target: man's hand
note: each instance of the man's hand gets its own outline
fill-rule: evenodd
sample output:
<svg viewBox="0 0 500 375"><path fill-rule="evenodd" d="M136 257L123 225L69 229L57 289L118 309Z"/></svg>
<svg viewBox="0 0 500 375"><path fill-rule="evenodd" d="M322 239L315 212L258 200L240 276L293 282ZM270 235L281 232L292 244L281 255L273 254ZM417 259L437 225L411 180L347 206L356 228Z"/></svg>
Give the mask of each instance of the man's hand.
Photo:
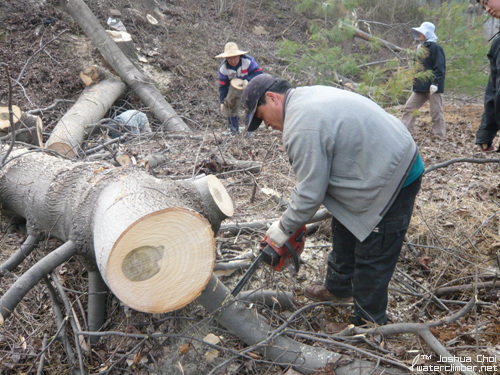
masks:
<svg viewBox="0 0 500 375"><path fill-rule="evenodd" d="M268 230L267 229L266 236L278 247L282 247L287 240L288 240L290 236L283 232L283 231L280 226L280 222L279 221L275 221L275 223L274 221Z"/></svg>
<svg viewBox="0 0 500 375"><path fill-rule="evenodd" d="M221 111L224 115L226 112L226 108L224 103L221 103L220 108Z"/></svg>
<svg viewBox="0 0 500 375"><path fill-rule="evenodd" d="M431 85L430 88L430 95L435 94L433 93L437 92L438 88L436 85Z"/></svg>

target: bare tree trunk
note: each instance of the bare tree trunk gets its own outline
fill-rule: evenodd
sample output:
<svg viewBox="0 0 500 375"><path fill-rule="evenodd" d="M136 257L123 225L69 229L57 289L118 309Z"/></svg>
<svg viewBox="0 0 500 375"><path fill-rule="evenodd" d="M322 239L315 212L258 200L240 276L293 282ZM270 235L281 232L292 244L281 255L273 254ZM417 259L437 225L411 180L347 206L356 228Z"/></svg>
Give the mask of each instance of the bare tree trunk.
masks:
<svg viewBox="0 0 500 375"><path fill-rule="evenodd" d="M168 131L191 131L185 123L176 113L170 105L148 77L138 70L106 32L99 22L85 3L81 0L66 0L66 7L68 12L80 26L88 37L92 39L95 46L100 52L104 58L127 85L129 85L139 97L143 103L151 108L156 117Z"/></svg>
<svg viewBox="0 0 500 375"><path fill-rule="evenodd" d="M86 134L85 127L90 124L95 124L104 116L111 106L123 93L125 89L125 85L117 78L111 78L87 87L77 101L65 115L60 120L56 125L46 143L46 148L57 151L64 155L71 157L76 157Z"/></svg>

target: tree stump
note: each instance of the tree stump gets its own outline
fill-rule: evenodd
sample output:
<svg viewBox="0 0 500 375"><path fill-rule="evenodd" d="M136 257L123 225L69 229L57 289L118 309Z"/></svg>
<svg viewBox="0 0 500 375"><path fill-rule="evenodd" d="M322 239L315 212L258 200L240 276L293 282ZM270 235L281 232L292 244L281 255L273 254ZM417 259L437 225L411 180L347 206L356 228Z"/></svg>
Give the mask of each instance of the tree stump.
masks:
<svg viewBox="0 0 500 375"><path fill-rule="evenodd" d="M16 141L43 147L43 123L40 117L22 112L17 106L13 106L14 117L13 115L15 138ZM9 136L11 129L9 118L8 107L0 107L0 138L8 141L10 137Z"/></svg>

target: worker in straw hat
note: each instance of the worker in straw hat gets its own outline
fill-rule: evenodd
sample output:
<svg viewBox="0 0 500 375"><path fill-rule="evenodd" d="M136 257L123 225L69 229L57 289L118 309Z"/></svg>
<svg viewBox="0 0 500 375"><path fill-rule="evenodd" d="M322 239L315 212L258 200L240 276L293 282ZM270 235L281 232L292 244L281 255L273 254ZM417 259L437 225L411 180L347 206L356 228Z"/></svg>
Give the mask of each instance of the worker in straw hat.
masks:
<svg viewBox="0 0 500 375"><path fill-rule="evenodd" d="M262 73L262 70L252 56L248 55L248 51L241 51L235 42L229 42L225 44L224 52L214 57L223 59L218 71L219 87L219 94L221 105L221 110L223 114L227 116L230 132L222 133L225 135L233 135L239 133L239 123L237 113L229 108L229 104L226 100L229 92L231 81L236 78L242 80L245 84L256 76Z"/></svg>

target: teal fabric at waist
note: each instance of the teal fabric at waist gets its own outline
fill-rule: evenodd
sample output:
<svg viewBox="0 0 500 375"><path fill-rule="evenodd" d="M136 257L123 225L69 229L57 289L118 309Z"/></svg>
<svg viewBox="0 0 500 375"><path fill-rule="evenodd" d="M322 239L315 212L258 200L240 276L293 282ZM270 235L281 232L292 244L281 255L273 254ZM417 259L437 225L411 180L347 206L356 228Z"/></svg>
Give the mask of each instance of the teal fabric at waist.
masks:
<svg viewBox="0 0 500 375"><path fill-rule="evenodd" d="M409 185L420 177L424 171L424 164L422 159L420 153L418 153L417 157L402 187L403 188Z"/></svg>

